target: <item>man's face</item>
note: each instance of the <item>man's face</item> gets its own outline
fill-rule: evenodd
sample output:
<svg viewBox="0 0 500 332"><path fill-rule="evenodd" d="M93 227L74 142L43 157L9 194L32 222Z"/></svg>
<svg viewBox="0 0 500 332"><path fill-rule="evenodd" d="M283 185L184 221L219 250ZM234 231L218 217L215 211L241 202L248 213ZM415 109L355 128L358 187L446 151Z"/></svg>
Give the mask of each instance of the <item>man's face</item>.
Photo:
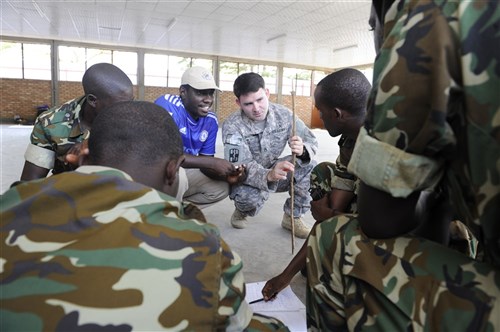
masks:
<svg viewBox="0 0 500 332"><path fill-rule="evenodd" d="M206 117L208 114L213 104L215 89L199 90L195 89L189 86L188 87L182 86L180 89L180 95L183 102L184 106L187 111L194 119L198 119L200 117Z"/></svg>
<svg viewBox="0 0 500 332"><path fill-rule="evenodd" d="M256 92L252 92L245 94L236 99L236 102L247 117L254 121L260 121L265 120L268 111L269 103L269 90L261 88Z"/></svg>
<svg viewBox="0 0 500 332"><path fill-rule="evenodd" d="M330 136L335 137L341 134L341 130L339 127L338 119L336 115L335 109L333 109L326 104L323 100L321 95L321 91L322 87L318 86L315 90L314 95L315 106L318 110L320 114L320 118L321 118L327 131L329 132Z"/></svg>

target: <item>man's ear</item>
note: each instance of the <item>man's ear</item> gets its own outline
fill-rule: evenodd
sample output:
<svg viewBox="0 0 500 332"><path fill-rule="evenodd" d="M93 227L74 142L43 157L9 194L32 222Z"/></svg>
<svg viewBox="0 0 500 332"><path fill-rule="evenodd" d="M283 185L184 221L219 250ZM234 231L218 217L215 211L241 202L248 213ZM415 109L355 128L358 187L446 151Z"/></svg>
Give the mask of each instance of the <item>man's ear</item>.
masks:
<svg viewBox="0 0 500 332"><path fill-rule="evenodd" d="M96 108L97 102L97 98L96 96L92 94L88 94L86 99L87 103L93 107L94 108Z"/></svg>
<svg viewBox="0 0 500 332"><path fill-rule="evenodd" d="M187 90L185 86L180 86L179 89L179 94L181 97L185 97L187 92Z"/></svg>
<svg viewBox="0 0 500 332"><path fill-rule="evenodd" d="M172 186L175 182L179 168L185 160L185 156L183 155L177 159L173 159L169 160L165 166L164 179L164 184L169 187Z"/></svg>
<svg viewBox="0 0 500 332"><path fill-rule="evenodd" d="M239 108L240 107L241 109L241 104L239 98L236 98L235 101Z"/></svg>
<svg viewBox="0 0 500 332"><path fill-rule="evenodd" d="M333 111L335 118L340 119L343 117L343 113L341 109L335 107L332 111Z"/></svg>

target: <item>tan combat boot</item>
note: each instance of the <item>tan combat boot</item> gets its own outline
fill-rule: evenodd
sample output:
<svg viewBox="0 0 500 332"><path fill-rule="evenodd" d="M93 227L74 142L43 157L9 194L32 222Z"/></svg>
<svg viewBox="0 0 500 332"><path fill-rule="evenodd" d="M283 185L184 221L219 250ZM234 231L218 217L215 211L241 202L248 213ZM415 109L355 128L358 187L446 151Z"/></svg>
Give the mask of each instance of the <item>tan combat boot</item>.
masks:
<svg viewBox="0 0 500 332"><path fill-rule="evenodd" d="M311 229L305 225L301 217L295 217L294 220L294 234L299 238L303 238L303 239L307 238L308 235ZM291 221L291 217L285 213L283 217L281 225L283 228L291 231L292 229Z"/></svg>
<svg viewBox="0 0 500 332"><path fill-rule="evenodd" d="M234 228L241 229L245 228L247 226L247 222L246 215L237 209L236 208L231 217L231 224Z"/></svg>

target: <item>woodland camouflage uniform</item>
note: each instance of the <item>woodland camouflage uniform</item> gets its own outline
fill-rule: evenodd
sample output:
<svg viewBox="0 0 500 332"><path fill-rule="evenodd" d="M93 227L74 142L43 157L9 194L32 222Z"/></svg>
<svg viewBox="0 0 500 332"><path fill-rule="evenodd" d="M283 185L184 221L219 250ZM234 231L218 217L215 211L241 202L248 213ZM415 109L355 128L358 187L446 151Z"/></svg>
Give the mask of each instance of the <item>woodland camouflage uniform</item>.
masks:
<svg viewBox="0 0 500 332"><path fill-rule="evenodd" d="M477 261L432 241L406 236L383 240L368 239L361 231L355 215L341 216L324 221L311 233L308 245L308 284L307 295L308 325L310 330L332 330L336 327L353 331L363 330L486 331L500 330L500 138L500 7L498 1L396 1L385 16L384 42L375 63L373 88L369 102L367 124L361 130L348 169L370 186L389 193L395 197L407 197L410 193L438 186L448 193L456 216L473 231L484 251L484 261Z"/></svg>
<svg viewBox="0 0 500 332"><path fill-rule="evenodd" d="M1 199L0 212L2 250L0 254L2 265L0 277L1 331L99 331L103 330L122 331L182 331L258 331L287 330L279 320L254 314L245 300L245 292L241 259L226 244L215 226L207 223L198 208L188 203L181 203L171 197L144 185L132 181L127 174L112 168L97 166L82 166L75 172L69 172L21 184L7 191Z"/></svg>
<svg viewBox="0 0 500 332"><path fill-rule="evenodd" d="M64 158L69 149L76 143L79 143L88 138L90 133L88 130L82 128L80 122L81 110L86 99L84 96L72 100L44 112L37 118L30 138L31 142L25 154L25 159L30 162L40 167L53 170L54 175L72 169L71 165L67 165Z"/></svg>

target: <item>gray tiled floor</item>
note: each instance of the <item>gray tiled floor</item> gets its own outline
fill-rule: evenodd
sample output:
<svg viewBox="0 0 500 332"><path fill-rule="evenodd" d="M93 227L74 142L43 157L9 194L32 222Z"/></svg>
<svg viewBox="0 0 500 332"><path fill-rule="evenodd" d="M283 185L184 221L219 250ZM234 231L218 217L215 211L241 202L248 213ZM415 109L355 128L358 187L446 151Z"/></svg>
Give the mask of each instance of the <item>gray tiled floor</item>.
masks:
<svg viewBox="0 0 500 332"><path fill-rule="evenodd" d="M265 281L281 272L293 257L291 250L291 234L280 227L283 211L282 207L288 193L277 193L272 195L258 216L249 219L249 224L246 229L240 230L232 228L229 222L230 217L234 209L233 203L227 198L219 203L203 210L209 222L218 226L223 237L233 250L239 253L243 261L245 278L247 282ZM32 127L28 126L6 125L0 125L1 161L1 193L7 190L10 184L18 179L21 173L24 162L24 152L28 143ZM328 160L333 162L338 154L337 138L331 138L325 130L313 129L319 141L319 152L316 159L320 162ZM305 302L305 278L298 273L292 281L292 288L302 301ZM305 240L295 238L295 253L297 253ZM217 156L222 156L223 151L219 135L217 143ZM315 222L309 212L305 217L306 223L311 226Z"/></svg>

